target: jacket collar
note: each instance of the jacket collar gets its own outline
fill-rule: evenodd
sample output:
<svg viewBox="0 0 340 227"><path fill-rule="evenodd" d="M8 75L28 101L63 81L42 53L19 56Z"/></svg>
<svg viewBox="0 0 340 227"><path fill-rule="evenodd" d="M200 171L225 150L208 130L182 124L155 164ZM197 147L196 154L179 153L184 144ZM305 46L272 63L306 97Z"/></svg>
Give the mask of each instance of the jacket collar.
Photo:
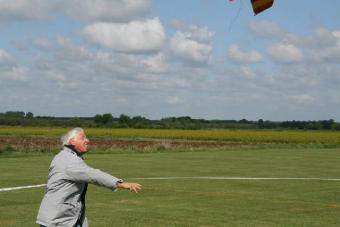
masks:
<svg viewBox="0 0 340 227"><path fill-rule="evenodd" d="M80 153L75 149L73 145L64 145L64 149L68 151L73 154L74 154L83 159L82 154L83 153Z"/></svg>

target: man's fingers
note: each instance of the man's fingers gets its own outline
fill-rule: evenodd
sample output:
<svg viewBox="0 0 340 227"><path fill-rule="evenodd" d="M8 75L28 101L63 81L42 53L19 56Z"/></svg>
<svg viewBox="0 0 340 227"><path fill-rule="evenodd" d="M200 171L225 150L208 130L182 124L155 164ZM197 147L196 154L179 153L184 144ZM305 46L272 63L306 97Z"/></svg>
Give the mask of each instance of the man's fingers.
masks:
<svg viewBox="0 0 340 227"><path fill-rule="evenodd" d="M137 183L129 182L125 182L121 184L121 187L127 189L131 192L135 192L138 193L138 191L142 189L142 185L141 185Z"/></svg>
<svg viewBox="0 0 340 227"><path fill-rule="evenodd" d="M140 184L136 183L132 184L131 183L130 191L132 191L136 193L138 193L139 189L140 191L142 187Z"/></svg>

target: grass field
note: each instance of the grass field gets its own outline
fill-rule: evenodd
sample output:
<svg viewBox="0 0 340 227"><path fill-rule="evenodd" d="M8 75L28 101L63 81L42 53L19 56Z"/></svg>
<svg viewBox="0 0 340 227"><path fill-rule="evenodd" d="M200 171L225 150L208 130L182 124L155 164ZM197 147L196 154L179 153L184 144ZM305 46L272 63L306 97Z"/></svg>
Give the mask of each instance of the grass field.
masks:
<svg viewBox="0 0 340 227"><path fill-rule="evenodd" d="M262 226L340 226L340 181L300 180L231 180L185 179L151 180L139 180L144 186L142 193L134 194L124 191L113 193L107 189L90 185L87 196L87 214L91 226ZM276 149L254 150L236 149L238 150L213 150L189 152L177 152L114 154L90 152L86 158L87 163L92 166L106 171L114 175L127 179L146 177L182 177L205 176L246 177L305 177L340 178L340 151L336 149ZM0 154L0 188L45 183L49 164L54 154L20 154ZM0 192L0 226L35 226L35 220L38 208L44 192L44 188L36 188L5 192Z"/></svg>

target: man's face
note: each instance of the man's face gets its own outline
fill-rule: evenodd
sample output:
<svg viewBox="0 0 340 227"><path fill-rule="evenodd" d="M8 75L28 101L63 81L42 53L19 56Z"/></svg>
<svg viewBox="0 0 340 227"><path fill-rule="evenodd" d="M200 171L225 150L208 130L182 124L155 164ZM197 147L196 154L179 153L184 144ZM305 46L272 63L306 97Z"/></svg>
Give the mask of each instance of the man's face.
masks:
<svg viewBox="0 0 340 227"><path fill-rule="evenodd" d="M75 149L80 153L86 153L88 151L88 147L90 142L87 138L85 134L86 133L78 133L77 135L70 140L70 144L74 146Z"/></svg>

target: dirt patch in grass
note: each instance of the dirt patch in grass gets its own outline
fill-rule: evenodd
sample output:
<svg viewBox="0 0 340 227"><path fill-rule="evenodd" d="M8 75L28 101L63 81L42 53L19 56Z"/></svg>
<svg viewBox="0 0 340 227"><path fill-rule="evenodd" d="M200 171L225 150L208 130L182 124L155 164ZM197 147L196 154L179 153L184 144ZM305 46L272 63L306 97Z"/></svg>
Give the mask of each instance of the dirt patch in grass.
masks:
<svg viewBox="0 0 340 227"><path fill-rule="evenodd" d="M198 141L176 140L150 140L134 139L136 140L128 139L92 139L90 145L90 149L98 149L103 150L120 149L153 150L184 149L222 149L228 147L236 147L245 146L244 142L236 142L214 141ZM33 137L26 137L4 136L0 136L0 150L25 150L29 151L38 150L56 150L60 149L61 145L59 138Z"/></svg>

